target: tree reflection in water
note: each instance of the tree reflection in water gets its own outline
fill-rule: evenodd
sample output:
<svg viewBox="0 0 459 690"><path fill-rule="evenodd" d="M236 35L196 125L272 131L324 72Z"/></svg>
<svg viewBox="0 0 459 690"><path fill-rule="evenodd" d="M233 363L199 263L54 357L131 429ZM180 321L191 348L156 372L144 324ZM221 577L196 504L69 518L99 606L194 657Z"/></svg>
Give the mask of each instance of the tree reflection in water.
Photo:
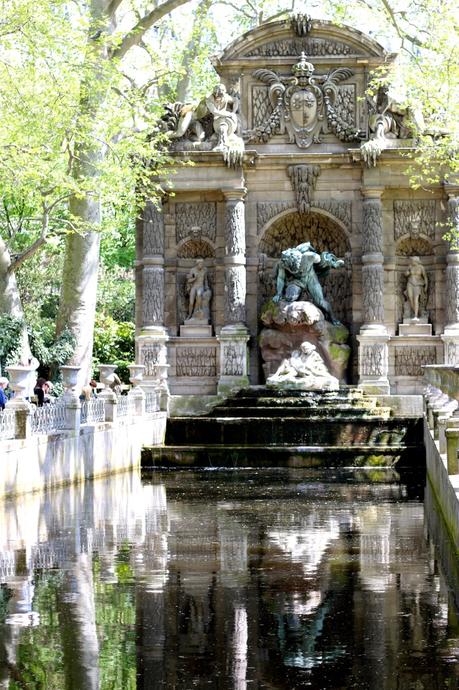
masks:
<svg viewBox="0 0 459 690"><path fill-rule="evenodd" d="M459 672L457 612L425 532L423 505L388 471L373 481L365 472L332 474L309 471L243 471L233 472L182 472L153 475L142 484L137 474L128 474L43 495L33 495L2 504L0 526L0 688L11 690L125 690L215 688L239 690L285 688L388 690L456 688Z"/></svg>

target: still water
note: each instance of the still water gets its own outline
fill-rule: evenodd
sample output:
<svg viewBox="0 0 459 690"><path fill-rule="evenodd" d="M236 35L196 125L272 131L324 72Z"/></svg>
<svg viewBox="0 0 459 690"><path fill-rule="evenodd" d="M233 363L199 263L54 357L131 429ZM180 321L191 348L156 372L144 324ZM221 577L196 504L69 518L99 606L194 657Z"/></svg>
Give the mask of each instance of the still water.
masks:
<svg viewBox="0 0 459 690"><path fill-rule="evenodd" d="M227 690L284 689L434 690L459 688L459 626L452 592L438 562L419 491L387 472L248 471L157 472L142 478L134 473L1 504L0 543L0 688L11 690L137 690L213 688Z"/></svg>

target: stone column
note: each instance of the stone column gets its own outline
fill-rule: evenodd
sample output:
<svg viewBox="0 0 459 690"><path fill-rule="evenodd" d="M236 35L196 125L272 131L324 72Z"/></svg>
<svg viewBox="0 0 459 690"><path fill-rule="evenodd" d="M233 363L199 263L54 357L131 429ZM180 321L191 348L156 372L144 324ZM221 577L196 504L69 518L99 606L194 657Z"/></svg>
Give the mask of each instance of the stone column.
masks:
<svg viewBox="0 0 459 690"><path fill-rule="evenodd" d="M359 350L359 387L372 393L389 393L388 368L388 345L389 337L384 322L384 257L383 253L384 241L381 198L383 189L379 188L362 188L363 202L362 248L362 310L363 322L358 339L360 345Z"/></svg>
<svg viewBox="0 0 459 690"><path fill-rule="evenodd" d="M225 210L225 255L224 259L225 271L224 306L224 324L218 337L220 344L220 376L218 386L218 392L224 394L236 388L247 386L249 382L247 372L248 363L247 354L248 331L245 324L246 318L246 259L245 255L246 247L245 208L244 201L246 189L224 191L226 205Z"/></svg>
<svg viewBox="0 0 459 690"><path fill-rule="evenodd" d="M139 334L137 338L137 364L144 365L145 369L142 386L146 389L160 386L168 395L167 376L167 346L168 336L164 323L165 292L164 285L164 257L165 241L164 220L162 206L156 207L151 201L147 201L143 214L142 235L142 256L140 262L142 266L141 324Z"/></svg>
<svg viewBox="0 0 459 690"><path fill-rule="evenodd" d="M444 363L455 367L459 367L459 250L452 248L456 245L452 242L446 257L446 290L445 301L446 323L443 335L441 336L444 343L445 351ZM456 235L459 242L459 187L447 191L449 197L448 204L448 218L450 227L450 231Z"/></svg>

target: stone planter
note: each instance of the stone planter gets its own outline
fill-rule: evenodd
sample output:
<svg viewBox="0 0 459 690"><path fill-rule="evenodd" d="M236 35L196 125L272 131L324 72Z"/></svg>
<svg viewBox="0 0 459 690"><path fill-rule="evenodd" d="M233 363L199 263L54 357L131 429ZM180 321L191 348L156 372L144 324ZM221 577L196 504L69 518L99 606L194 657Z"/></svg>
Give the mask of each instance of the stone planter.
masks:
<svg viewBox="0 0 459 690"><path fill-rule="evenodd" d="M128 366L130 374L129 379L133 387L138 387L143 380L143 374L146 366L142 365L133 364Z"/></svg>
<svg viewBox="0 0 459 690"><path fill-rule="evenodd" d="M14 396L8 403L8 407L28 408L29 404L25 397L29 394L31 387L31 376L36 369L35 367L31 366L10 366L6 367L6 371L8 372L10 389L14 392Z"/></svg>
<svg viewBox="0 0 459 690"><path fill-rule="evenodd" d="M80 367L72 366L61 366L60 369L62 375L64 390L64 397L68 398L72 398L76 396L76 388L78 381L78 376L80 371Z"/></svg>
<svg viewBox="0 0 459 690"><path fill-rule="evenodd" d="M100 364L99 367L100 377L100 381L105 387L109 387L112 382L113 382L114 374L116 370L116 365Z"/></svg>

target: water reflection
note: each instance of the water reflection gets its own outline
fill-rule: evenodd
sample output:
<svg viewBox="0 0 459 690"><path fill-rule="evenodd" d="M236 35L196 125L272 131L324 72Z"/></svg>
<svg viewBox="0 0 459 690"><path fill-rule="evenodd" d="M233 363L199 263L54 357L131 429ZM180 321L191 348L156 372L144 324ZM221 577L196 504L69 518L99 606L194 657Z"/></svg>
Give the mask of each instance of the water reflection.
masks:
<svg viewBox="0 0 459 690"><path fill-rule="evenodd" d="M0 506L0 689L17 690L24 687L51 690L123 690L215 688L238 690L288 688L395 690L457 688L459 671L459 633L457 611L426 533L423 505L404 484L388 473L368 476L363 472L337 474L288 470L154 474L141 483L139 475L128 474L43 495L32 495ZM436 540L443 541L437 524Z"/></svg>

